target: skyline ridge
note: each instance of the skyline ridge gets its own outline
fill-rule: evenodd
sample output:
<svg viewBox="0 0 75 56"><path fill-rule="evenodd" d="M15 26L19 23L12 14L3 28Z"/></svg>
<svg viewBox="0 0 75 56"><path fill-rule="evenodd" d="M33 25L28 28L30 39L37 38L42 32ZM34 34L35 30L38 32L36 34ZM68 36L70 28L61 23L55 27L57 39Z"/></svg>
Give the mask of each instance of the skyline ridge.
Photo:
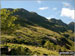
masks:
<svg viewBox="0 0 75 56"><path fill-rule="evenodd" d="M48 19L45 17L41 15L36 12L32 11L29 11L24 8L0 8L3 9L9 9L7 10L11 9L15 10L13 9L22 9L31 13L33 12L36 13L36 14L41 16L47 19L48 20L53 19L60 20L64 23L66 24L70 24L71 22L75 23L74 21L72 21L68 23L66 23L59 18L60 19L56 18L52 17L53 18Z"/></svg>

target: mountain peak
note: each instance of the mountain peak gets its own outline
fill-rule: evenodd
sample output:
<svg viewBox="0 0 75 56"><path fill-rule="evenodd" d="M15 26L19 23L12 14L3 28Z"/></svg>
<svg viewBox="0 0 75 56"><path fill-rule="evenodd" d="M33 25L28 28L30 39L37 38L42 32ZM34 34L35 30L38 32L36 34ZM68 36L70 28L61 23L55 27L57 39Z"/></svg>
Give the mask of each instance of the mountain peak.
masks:
<svg viewBox="0 0 75 56"><path fill-rule="evenodd" d="M68 24L75 24L75 22L71 22Z"/></svg>

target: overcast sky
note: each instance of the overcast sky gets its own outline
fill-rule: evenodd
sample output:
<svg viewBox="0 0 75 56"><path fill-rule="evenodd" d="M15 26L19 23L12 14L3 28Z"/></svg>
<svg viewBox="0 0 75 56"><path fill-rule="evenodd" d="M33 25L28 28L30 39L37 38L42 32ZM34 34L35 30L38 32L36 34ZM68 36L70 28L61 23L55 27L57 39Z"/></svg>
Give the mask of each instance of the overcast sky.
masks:
<svg viewBox="0 0 75 56"><path fill-rule="evenodd" d="M67 23L71 23L69 22L74 21L75 17L74 16L74 10L75 12L74 4L75 0L60 0L62 1L58 0L46 0L48 1L42 0L30 0L32 1L28 0L15 0L17 1L13 0L9 1L11 0L4 0L6 1L1 1L1 8L23 8L29 11L33 11L38 13L38 14L47 18L48 19L53 18L60 19L64 22Z"/></svg>

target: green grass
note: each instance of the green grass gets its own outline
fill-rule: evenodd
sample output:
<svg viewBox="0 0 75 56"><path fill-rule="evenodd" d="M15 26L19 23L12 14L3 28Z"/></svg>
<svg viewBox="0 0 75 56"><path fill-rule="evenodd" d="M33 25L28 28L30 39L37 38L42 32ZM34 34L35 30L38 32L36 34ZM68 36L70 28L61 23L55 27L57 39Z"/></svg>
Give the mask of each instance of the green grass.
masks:
<svg viewBox="0 0 75 56"><path fill-rule="evenodd" d="M10 39L15 38L17 36L7 35L1 35L1 37L4 37Z"/></svg>
<svg viewBox="0 0 75 56"><path fill-rule="evenodd" d="M28 48L33 52L38 51L36 52L40 53L40 55L46 54L51 55L57 55L58 56L59 55L58 52L46 49L47 48L38 47L27 45L21 44L17 44L9 43L6 45L10 47L8 48L14 48L18 46L27 47Z"/></svg>

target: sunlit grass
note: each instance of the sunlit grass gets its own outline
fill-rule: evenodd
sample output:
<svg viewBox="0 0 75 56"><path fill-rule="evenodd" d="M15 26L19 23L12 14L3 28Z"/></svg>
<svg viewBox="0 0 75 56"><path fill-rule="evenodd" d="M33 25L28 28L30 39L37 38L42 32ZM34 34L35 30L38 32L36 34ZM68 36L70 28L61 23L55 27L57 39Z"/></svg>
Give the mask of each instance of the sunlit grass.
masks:
<svg viewBox="0 0 75 56"><path fill-rule="evenodd" d="M27 45L22 44L18 44L8 43L7 46L11 47L9 48L14 48L18 46L27 47L28 48L33 52L37 51L38 52L41 54L45 54L52 55L50 54L54 55L58 55L58 52L46 49L47 48L38 47Z"/></svg>

